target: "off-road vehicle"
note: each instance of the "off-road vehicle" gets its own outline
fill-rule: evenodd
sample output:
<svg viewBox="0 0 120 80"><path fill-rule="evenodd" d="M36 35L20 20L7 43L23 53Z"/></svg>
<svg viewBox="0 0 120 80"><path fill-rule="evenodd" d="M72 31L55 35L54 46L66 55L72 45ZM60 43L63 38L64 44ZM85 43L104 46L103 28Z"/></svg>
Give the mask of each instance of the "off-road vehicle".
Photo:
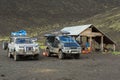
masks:
<svg viewBox="0 0 120 80"><path fill-rule="evenodd" d="M14 36L13 34L11 38L10 36L10 41L8 43L4 43L3 45L3 49L6 49L7 51L8 58L9 56L10 58L13 57L16 62L18 60L22 57L30 56L36 59L39 59L39 55L40 51L39 46L32 38L28 37L25 36L27 35L24 35L19 32L17 32L17 35L15 32Z"/></svg>
<svg viewBox="0 0 120 80"><path fill-rule="evenodd" d="M72 56L77 59L80 58L81 51L81 47L80 46L75 39L68 35L70 33L66 32L60 32L56 33L50 34L45 34L46 40L46 51L49 57L50 56L53 54L57 54L59 59L64 59L67 55Z"/></svg>

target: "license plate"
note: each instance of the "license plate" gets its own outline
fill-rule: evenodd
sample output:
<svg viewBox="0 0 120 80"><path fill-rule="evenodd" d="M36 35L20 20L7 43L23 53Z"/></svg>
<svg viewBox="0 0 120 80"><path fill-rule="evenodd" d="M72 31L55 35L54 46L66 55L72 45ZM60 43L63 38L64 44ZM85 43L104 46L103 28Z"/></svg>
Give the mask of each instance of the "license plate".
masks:
<svg viewBox="0 0 120 80"><path fill-rule="evenodd" d="M76 52L70 52L73 53L78 53Z"/></svg>
<svg viewBox="0 0 120 80"><path fill-rule="evenodd" d="M28 52L25 54L32 54L32 52Z"/></svg>

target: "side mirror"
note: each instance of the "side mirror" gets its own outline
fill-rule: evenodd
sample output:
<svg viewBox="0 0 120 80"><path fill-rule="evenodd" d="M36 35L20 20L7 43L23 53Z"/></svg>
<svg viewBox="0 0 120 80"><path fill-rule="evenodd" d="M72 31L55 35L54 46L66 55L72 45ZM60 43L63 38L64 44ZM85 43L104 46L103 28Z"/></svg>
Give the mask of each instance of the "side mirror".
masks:
<svg viewBox="0 0 120 80"><path fill-rule="evenodd" d="M6 50L8 49L8 43L4 41L3 40L2 47L5 51Z"/></svg>

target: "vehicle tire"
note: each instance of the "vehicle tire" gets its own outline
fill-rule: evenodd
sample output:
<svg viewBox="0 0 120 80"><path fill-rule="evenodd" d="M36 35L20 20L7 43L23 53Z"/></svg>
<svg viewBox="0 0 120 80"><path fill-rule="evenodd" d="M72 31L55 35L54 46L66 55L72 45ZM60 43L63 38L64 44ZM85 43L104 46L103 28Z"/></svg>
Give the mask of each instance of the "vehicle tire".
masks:
<svg viewBox="0 0 120 80"><path fill-rule="evenodd" d="M8 48L8 43L7 42L3 42L2 45L3 50L7 50Z"/></svg>
<svg viewBox="0 0 120 80"><path fill-rule="evenodd" d="M39 60L39 55L35 55L34 58L35 60Z"/></svg>
<svg viewBox="0 0 120 80"><path fill-rule="evenodd" d="M49 49L46 49L47 55L47 57L51 57L51 53Z"/></svg>
<svg viewBox="0 0 120 80"><path fill-rule="evenodd" d="M9 48L7 51L7 56L10 58L12 58L12 56L10 52L9 53Z"/></svg>
<svg viewBox="0 0 120 80"><path fill-rule="evenodd" d="M58 58L60 59L64 59L65 56L63 52L61 51L59 51Z"/></svg>
<svg viewBox="0 0 120 80"><path fill-rule="evenodd" d="M16 52L14 55L14 59L15 61L19 61L20 59L19 60L19 55L16 55Z"/></svg>
<svg viewBox="0 0 120 80"><path fill-rule="evenodd" d="M75 54L74 57L75 59L79 59L80 58L80 54Z"/></svg>

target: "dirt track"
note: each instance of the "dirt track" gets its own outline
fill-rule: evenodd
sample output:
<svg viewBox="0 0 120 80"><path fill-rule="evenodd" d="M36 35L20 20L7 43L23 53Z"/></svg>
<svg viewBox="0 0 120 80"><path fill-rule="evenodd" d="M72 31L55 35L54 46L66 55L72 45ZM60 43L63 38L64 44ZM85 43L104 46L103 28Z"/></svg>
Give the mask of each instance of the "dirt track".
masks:
<svg viewBox="0 0 120 80"><path fill-rule="evenodd" d="M70 59L60 60L56 57L49 57L51 58L41 56L40 59L41 60L25 60L19 61L17 62L12 59L8 58L5 50L4 52L0 47L0 80L120 80L120 56L116 56L108 54L95 54L83 55L82 54L81 59L76 60L74 59Z"/></svg>

